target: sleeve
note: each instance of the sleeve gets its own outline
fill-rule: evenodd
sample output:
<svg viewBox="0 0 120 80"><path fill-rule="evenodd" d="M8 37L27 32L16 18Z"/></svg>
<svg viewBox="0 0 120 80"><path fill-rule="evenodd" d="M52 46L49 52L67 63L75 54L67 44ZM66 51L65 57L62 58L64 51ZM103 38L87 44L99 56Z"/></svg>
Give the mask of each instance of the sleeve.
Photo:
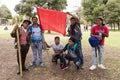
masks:
<svg viewBox="0 0 120 80"><path fill-rule="evenodd" d="M15 38L16 36L16 32L12 32L10 33L11 37Z"/></svg>
<svg viewBox="0 0 120 80"><path fill-rule="evenodd" d="M63 49L64 53L67 49L68 44L67 43Z"/></svg>
<svg viewBox="0 0 120 80"><path fill-rule="evenodd" d="M105 26L105 33L108 34L109 34L109 30L107 26Z"/></svg>
<svg viewBox="0 0 120 80"><path fill-rule="evenodd" d="M92 26L90 32L92 33L90 34L95 34L95 29L94 28L96 27Z"/></svg>

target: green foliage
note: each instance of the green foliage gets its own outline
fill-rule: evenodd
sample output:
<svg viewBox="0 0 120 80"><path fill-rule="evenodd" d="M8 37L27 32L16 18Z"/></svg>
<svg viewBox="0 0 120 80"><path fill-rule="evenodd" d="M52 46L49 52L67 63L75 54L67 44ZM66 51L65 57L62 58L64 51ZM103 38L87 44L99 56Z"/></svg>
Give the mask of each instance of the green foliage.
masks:
<svg viewBox="0 0 120 80"><path fill-rule="evenodd" d="M5 5L1 5L0 10L0 18L4 18L8 19L12 18L12 15L10 11Z"/></svg>
<svg viewBox="0 0 120 80"><path fill-rule="evenodd" d="M23 15L29 16L30 17L34 15L36 13L33 13L34 7L34 6L46 8L51 9L57 10L61 10L65 9L67 4L66 5L67 1L65 0L21 0L21 4L20 2L19 4L15 6L15 10L18 14Z"/></svg>
<svg viewBox="0 0 120 80"><path fill-rule="evenodd" d="M111 23L120 23L120 7L119 3L120 5L120 0L84 0L82 1L83 11L82 10L83 14L85 17L84 17L86 21L91 22L93 24L95 22L96 18L100 17L104 19L106 23L110 24Z"/></svg>

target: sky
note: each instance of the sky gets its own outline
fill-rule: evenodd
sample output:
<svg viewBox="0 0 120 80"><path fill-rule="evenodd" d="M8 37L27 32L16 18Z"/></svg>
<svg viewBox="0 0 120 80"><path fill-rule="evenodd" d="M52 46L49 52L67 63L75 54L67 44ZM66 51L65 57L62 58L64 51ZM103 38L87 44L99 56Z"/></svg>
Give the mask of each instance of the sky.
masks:
<svg viewBox="0 0 120 80"><path fill-rule="evenodd" d="M3 4L5 4L11 12L13 16L17 14L16 13L14 10L15 5L19 3L21 1L19 0L0 0L0 6ZM71 12L75 10L79 7L82 5L80 5L82 0L67 0L67 2L68 6L67 6L65 11L67 11Z"/></svg>

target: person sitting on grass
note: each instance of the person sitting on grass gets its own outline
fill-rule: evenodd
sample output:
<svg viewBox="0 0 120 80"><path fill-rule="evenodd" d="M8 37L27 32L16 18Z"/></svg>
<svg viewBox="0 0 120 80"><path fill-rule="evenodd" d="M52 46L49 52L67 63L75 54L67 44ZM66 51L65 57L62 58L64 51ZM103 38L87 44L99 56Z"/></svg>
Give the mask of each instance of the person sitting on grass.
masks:
<svg viewBox="0 0 120 80"><path fill-rule="evenodd" d="M68 68L68 64L67 66L66 61L65 59L70 60L68 61L73 61L77 68L78 71L81 67L82 65L81 59L82 57L80 55L80 48L79 50L80 46L79 44L78 46L78 44L73 37L70 37L68 43L68 45L67 43L63 50L63 56L62 60L63 58L62 62L63 60L62 64L63 63L61 67L62 70L64 70ZM66 52L65 51L67 51L67 55Z"/></svg>
<svg viewBox="0 0 120 80"><path fill-rule="evenodd" d="M64 47L61 43L60 45L60 37L56 36L54 39L54 43L50 45L49 46L46 42L46 44L48 48L52 48L54 52L54 54L52 56L52 62L57 64L58 59L60 59L61 64L62 63L61 58L61 54L63 53L61 53Z"/></svg>

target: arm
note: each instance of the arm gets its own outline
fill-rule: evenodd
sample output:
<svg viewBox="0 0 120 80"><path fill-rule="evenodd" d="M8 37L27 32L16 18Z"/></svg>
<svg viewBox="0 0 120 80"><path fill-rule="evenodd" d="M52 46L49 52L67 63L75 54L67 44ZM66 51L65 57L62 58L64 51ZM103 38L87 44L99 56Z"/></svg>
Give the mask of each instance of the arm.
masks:
<svg viewBox="0 0 120 80"><path fill-rule="evenodd" d="M67 12L67 14L75 18L76 18L76 22L79 23L80 23L79 18L78 17L74 15L69 12Z"/></svg>
<svg viewBox="0 0 120 80"><path fill-rule="evenodd" d="M10 32L11 37L15 38L16 36L16 30L18 29L18 25L14 26L14 27L11 33Z"/></svg>

